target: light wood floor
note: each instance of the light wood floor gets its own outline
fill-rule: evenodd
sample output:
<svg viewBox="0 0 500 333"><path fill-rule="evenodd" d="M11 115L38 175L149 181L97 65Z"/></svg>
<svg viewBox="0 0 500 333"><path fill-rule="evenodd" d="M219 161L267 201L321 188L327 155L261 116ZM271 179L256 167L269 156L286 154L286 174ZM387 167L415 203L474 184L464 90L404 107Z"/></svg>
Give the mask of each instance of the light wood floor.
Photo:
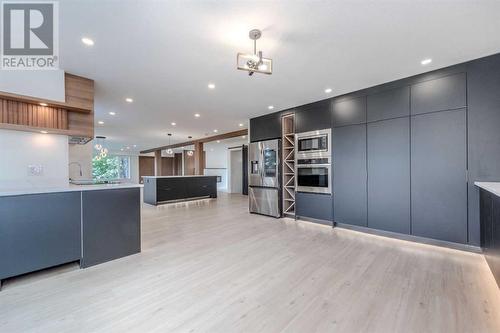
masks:
<svg viewBox="0 0 500 333"><path fill-rule="evenodd" d="M247 214L247 197L236 195L222 195L217 200L157 207L145 206L143 210L143 253L83 270L68 267L18 279L8 280L0 294L0 332L230 332L500 332L500 293L482 255L391 239L285 219L280 220Z"/></svg>

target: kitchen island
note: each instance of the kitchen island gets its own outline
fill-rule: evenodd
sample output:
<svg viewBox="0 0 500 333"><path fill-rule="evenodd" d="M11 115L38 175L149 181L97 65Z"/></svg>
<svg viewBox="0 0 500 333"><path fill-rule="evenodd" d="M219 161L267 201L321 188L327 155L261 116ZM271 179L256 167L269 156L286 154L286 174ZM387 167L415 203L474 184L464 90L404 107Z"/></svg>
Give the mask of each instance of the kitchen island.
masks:
<svg viewBox="0 0 500 333"><path fill-rule="evenodd" d="M150 204L155 205L172 202L182 201L205 198L217 198L217 176L189 175L191 176L144 176L144 202Z"/></svg>
<svg viewBox="0 0 500 333"><path fill-rule="evenodd" d="M499 287L500 287L500 182L475 182L475 185L480 188L480 212L481 234L481 245L487 262L496 280Z"/></svg>
<svg viewBox="0 0 500 333"><path fill-rule="evenodd" d="M81 269L136 253L141 252L140 217L140 184L107 184L105 185L70 185L61 187L20 189L0 191L0 287L3 279L71 262L79 261Z"/></svg>

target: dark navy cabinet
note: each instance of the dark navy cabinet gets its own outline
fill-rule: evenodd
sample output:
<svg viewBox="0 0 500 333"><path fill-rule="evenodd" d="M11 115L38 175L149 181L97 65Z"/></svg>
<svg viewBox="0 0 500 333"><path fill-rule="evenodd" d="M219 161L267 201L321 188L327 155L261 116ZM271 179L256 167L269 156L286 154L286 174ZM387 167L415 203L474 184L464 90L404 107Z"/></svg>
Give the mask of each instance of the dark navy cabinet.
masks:
<svg viewBox="0 0 500 333"><path fill-rule="evenodd" d="M367 182L366 159L366 124L339 127L333 130L333 180L334 222L339 223L363 226L367 226Z"/></svg>
<svg viewBox="0 0 500 333"><path fill-rule="evenodd" d="M310 104L297 108L295 112L295 129L297 133L306 132L324 129L331 128L331 100L324 100L314 103Z"/></svg>
<svg viewBox="0 0 500 333"><path fill-rule="evenodd" d="M338 99L334 99L332 103L332 118L334 127L366 123L366 96L358 97L348 97L346 96Z"/></svg>
<svg viewBox="0 0 500 333"><path fill-rule="evenodd" d="M74 261L81 259L80 192L68 192L66 193L56 193L27 195L0 197L0 280L10 277Z"/></svg>
<svg viewBox="0 0 500 333"><path fill-rule="evenodd" d="M469 201L469 242L478 246L480 241L479 214L479 191L473 183L475 181L498 181L500 177L500 155L499 151L500 141L500 53L493 56L473 61L467 65L468 135Z"/></svg>
<svg viewBox="0 0 500 333"><path fill-rule="evenodd" d="M485 254L485 257L496 280L500 288L500 197L497 196L485 190L480 189L480 215L481 237L481 246Z"/></svg>
<svg viewBox="0 0 500 333"><path fill-rule="evenodd" d="M411 112L413 115L438 111L455 109L465 107L467 103L466 96L466 73L459 73L447 76L441 78L427 81L416 84L411 87Z"/></svg>
<svg viewBox="0 0 500 333"><path fill-rule="evenodd" d="M409 116L410 112L410 90L409 86L404 86L399 88L395 88L385 91L373 94L367 96L367 121L369 122L382 120L400 117Z"/></svg>
<svg viewBox="0 0 500 333"><path fill-rule="evenodd" d="M460 243L467 243L467 207L466 150L466 109L438 112L413 116L411 120L411 190L412 212L412 234L419 236Z"/></svg>
<svg viewBox="0 0 500 333"><path fill-rule="evenodd" d="M268 140L281 138L281 112L277 112L250 119L250 141L252 142Z"/></svg>
<svg viewBox="0 0 500 333"><path fill-rule="evenodd" d="M310 218L317 220L317 222L323 223L328 225L332 225L333 215L333 209L332 196L328 194L309 193L301 192L296 192L296 216L300 219L301 217Z"/></svg>
<svg viewBox="0 0 500 333"><path fill-rule="evenodd" d="M83 211L82 218L83 241L81 266L85 268L91 266L133 254L141 251L140 198L140 188L130 188L128 189L121 189L90 191L86 191L82 192L82 207Z"/></svg>
<svg viewBox="0 0 500 333"><path fill-rule="evenodd" d="M368 227L377 229L406 234L410 234L410 117L405 117L369 123L367 127L367 152L368 204Z"/></svg>

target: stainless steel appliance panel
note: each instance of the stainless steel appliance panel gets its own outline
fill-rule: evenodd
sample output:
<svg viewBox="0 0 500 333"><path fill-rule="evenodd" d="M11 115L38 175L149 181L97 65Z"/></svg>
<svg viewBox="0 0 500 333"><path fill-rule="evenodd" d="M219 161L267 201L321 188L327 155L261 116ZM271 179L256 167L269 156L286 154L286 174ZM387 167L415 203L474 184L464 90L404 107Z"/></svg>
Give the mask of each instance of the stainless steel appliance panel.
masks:
<svg viewBox="0 0 500 333"><path fill-rule="evenodd" d="M295 136L296 158L316 158L329 157L331 149L330 150L331 138L331 129L323 129L315 131L299 133Z"/></svg>
<svg viewBox="0 0 500 333"><path fill-rule="evenodd" d="M249 204L250 212L255 213L276 217L280 217L279 198L279 189L277 188L253 187L249 187Z"/></svg>
<svg viewBox="0 0 500 333"><path fill-rule="evenodd" d="M254 143L250 143L249 148L249 164L248 166L249 170L248 175L249 173L249 186L262 186L262 175L261 171L262 167L261 162L261 147L260 149L261 144L259 141Z"/></svg>
<svg viewBox="0 0 500 333"><path fill-rule="evenodd" d="M280 161L279 156L280 140L271 140L259 142L251 143L249 149L249 185L252 186L279 187L279 167Z"/></svg>
<svg viewBox="0 0 500 333"><path fill-rule="evenodd" d="M309 164L307 165L297 165L296 170L296 185L297 191L304 192L323 193L327 194L331 194L331 164Z"/></svg>

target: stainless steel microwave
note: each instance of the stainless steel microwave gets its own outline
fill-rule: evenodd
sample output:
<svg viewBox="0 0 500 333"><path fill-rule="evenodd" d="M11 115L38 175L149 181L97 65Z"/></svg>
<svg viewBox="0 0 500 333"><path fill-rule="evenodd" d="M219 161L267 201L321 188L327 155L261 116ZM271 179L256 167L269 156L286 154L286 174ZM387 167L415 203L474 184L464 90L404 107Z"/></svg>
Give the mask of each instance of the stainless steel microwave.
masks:
<svg viewBox="0 0 500 333"><path fill-rule="evenodd" d="M325 129L308 132L298 133L295 137L295 143L297 158L326 157L330 156L331 129Z"/></svg>

